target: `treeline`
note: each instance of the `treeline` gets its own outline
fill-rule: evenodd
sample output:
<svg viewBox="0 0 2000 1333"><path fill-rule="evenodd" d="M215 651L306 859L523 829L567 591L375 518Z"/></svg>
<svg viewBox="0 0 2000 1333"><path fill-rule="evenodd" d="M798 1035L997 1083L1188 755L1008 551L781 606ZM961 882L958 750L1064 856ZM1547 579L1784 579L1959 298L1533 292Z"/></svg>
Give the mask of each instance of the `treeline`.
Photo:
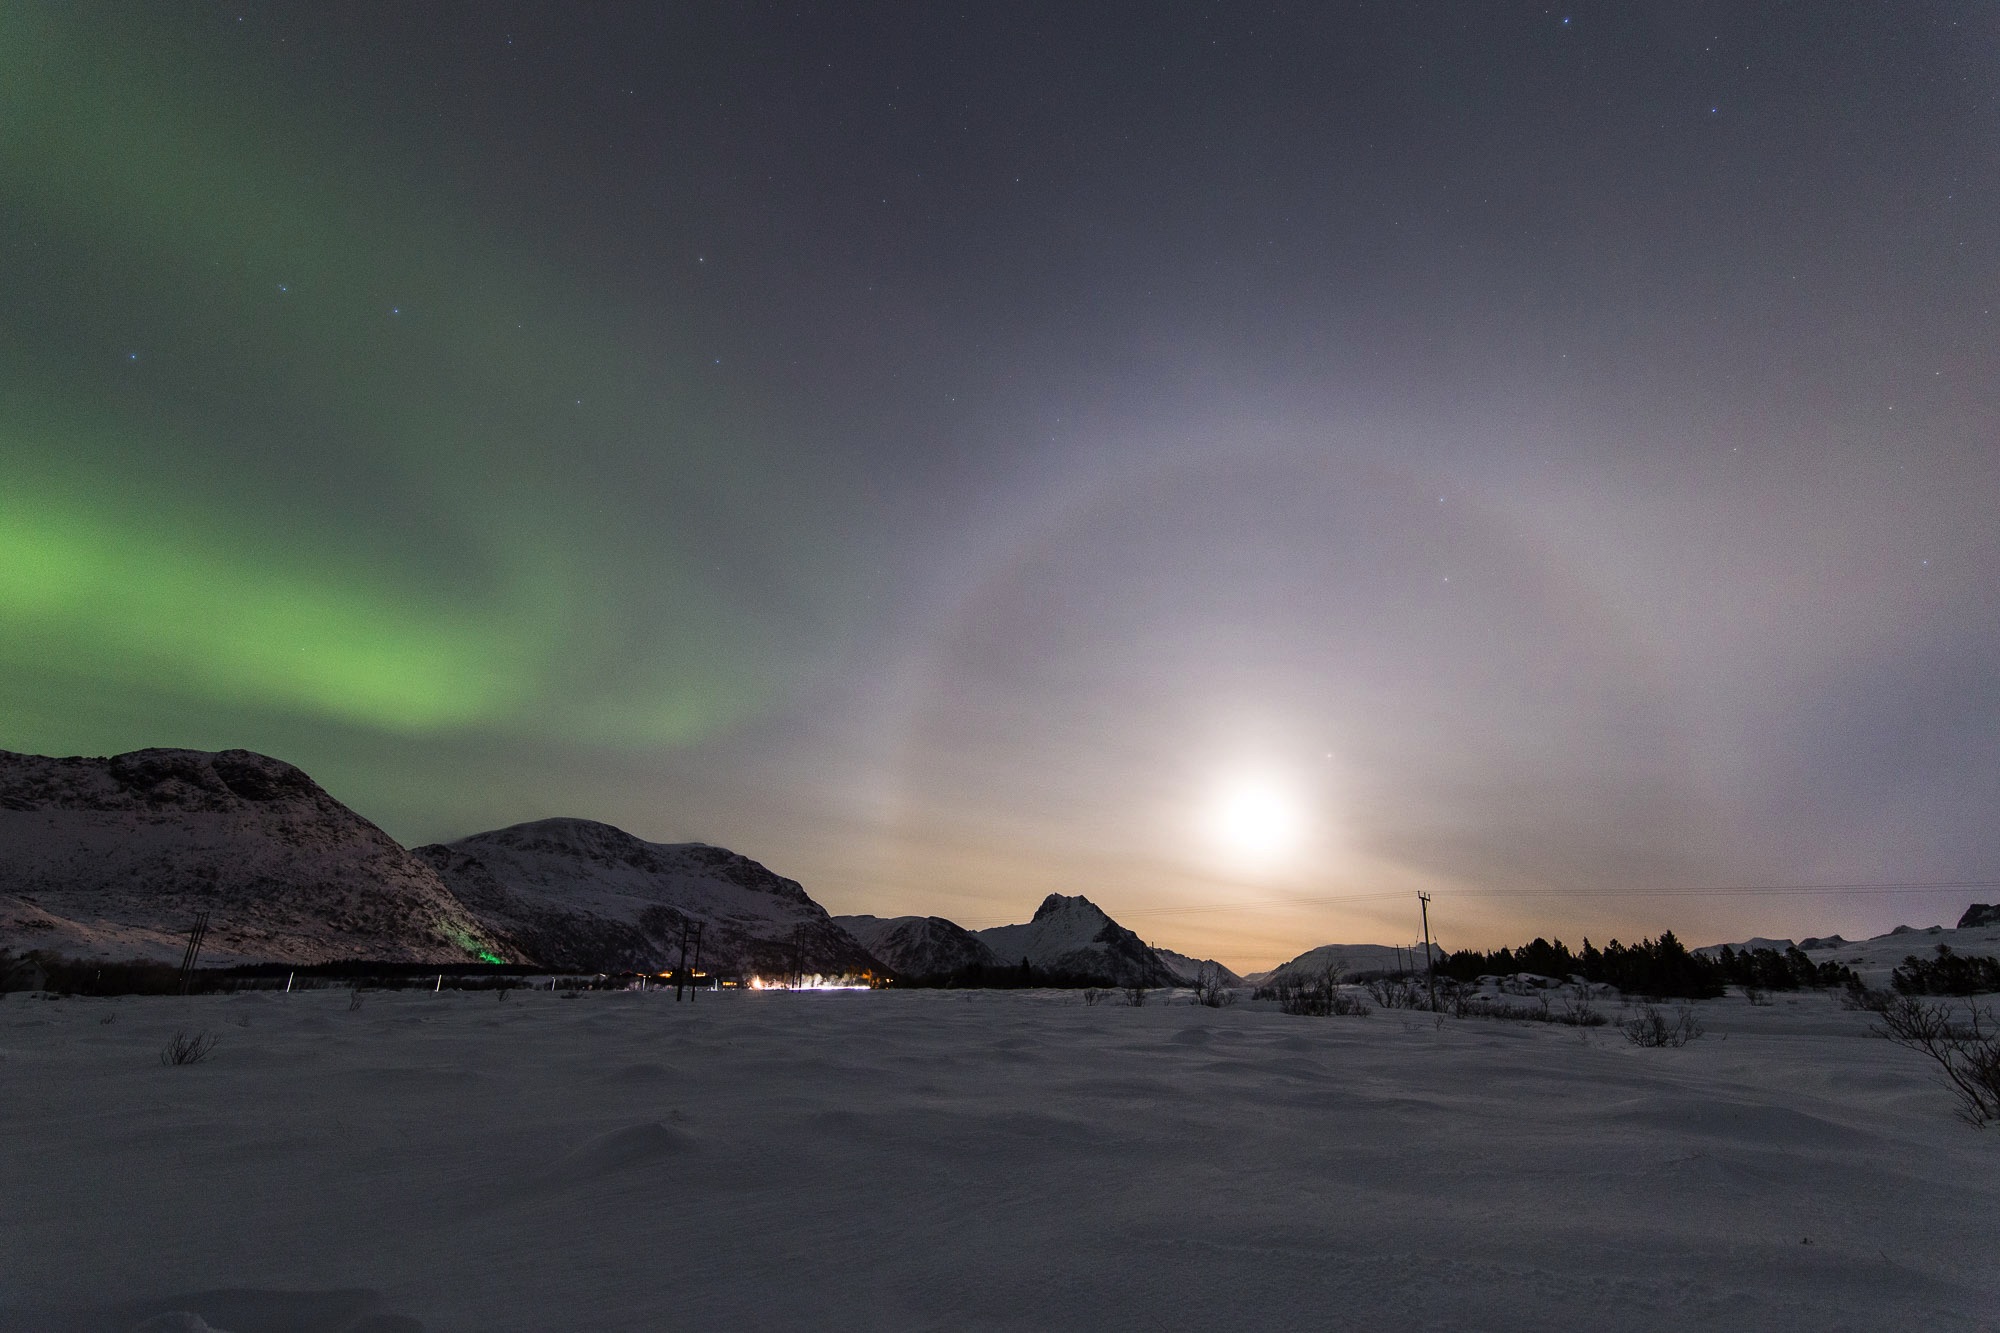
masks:
<svg viewBox="0 0 2000 1333"><path fill-rule="evenodd" d="M1614 939L1600 950L1586 938L1580 951L1572 951L1560 940L1537 939L1519 948L1493 951L1461 950L1442 958L1437 966L1440 973L1469 984L1481 976L1528 973L1559 978L1580 977L1589 982L1609 984L1624 993L1667 998L1712 998L1722 995L1729 984L1772 991L1859 985L1850 969L1835 963L1816 964L1794 945L1781 952L1771 948L1737 951L1726 947L1715 957L1692 953L1668 930L1658 937L1627 946Z"/></svg>
<svg viewBox="0 0 2000 1333"><path fill-rule="evenodd" d="M1035 968L1024 958L1019 965L971 965L948 972L924 975L897 975L895 986L901 989L925 988L940 989L1117 989L1123 984L1108 976Z"/></svg>
<svg viewBox="0 0 2000 1333"><path fill-rule="evenodd" d="M82 996L158 995L227 993L242 990L279 989L294 981L299 989L362 984L380 988L399 989L428 984L441 974L450 988L479 989L517 985L520 978L549 975L548 970L513 964L458 963L452 964L343 960L314 964L257 963L218 968L197 968L185 977L177 964L146 960L111 962L71 958L40 950L17 955L0 949L0 993L25 989Z"/></svg>
<svg viewBox="0 0 2000 1333"><path fill-rule="evenodd" d="M1984 956L1971 956L1954 953L1948 945L1939 944L1934 957L1928 959L1913 955L1906 956L1905 962L1891 973L1891 985L1899 994L1953 996L2000 993L2000 959Z"/></svg>
<svg viewBox="0 0 2000 1333"><path fill-rule="evenodd" d="M1841 987L1857 990L1861 984L1858 977L1845 965L1833 962L1815 964L1810 957L1793 944L1781 951L1767 947L1738 952L1725 945L1714 960L1728 983L1752 989L1775 990L1826 989Z"/></svg>

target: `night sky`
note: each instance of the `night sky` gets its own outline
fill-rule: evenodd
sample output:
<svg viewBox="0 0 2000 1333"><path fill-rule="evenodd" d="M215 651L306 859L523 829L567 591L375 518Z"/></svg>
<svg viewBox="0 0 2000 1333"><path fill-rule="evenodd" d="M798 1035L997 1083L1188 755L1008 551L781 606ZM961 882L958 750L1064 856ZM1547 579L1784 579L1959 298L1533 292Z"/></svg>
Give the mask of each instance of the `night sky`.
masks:
<svg viewBox="0 0 2000 1333"><path fill-rule="evenodd" d="M20 0L0 20L0 747L54 754L238 745L285 757L408 844L560 813L602 819L652 839L722 842L799 879L834 912L941 913L973 928L1025 919L1046 892L1085 893L1154 942L1258 967L1330 940L1408 941L1421 888L1449 945L1677 932L1690 942L1945 923L1993 889L1779 892L1804 886L1972 884L2000 875L2000 11L1985 3L1580 6L1369 4L59 4Z"/></svg>

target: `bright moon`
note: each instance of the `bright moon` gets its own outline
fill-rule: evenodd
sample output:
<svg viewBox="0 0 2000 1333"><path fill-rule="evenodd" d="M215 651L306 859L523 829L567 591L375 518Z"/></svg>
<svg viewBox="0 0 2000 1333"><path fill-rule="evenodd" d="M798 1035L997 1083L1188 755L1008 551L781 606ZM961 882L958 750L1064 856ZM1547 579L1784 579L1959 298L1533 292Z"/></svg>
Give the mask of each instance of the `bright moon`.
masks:
<svg viewBox="0 0 2000 1333"><path fill-rule="evenodd" d="M1238 860L1267 866L1297 847L1304 833L1305 813L1296 794L1281 783L1263 775L1241 775L1225 781L1217 789L1209 818L1209 831L1220 848Z"/></svg>

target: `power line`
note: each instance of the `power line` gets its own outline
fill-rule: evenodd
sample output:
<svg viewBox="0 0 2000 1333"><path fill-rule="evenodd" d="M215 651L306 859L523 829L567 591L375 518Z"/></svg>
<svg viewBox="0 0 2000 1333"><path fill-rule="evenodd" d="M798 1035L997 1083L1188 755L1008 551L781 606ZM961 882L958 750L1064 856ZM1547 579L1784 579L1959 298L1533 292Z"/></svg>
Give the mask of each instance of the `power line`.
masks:
<svg viewBox="0 0 2000 1333"><path fill-rule="evenodd" d="M1405 898L1407 893L1402 891L1357 894L1241 901L1121 910L1118 917L1170 914L1185 914L1239 911L1247 908L1268 907L1313 906L1342 903L1399 899Z"/></svg>
<svg viewBox="0 0 2000 1333"><path fill-rule="evenodd" d="M2000 890L2000 879L1926 882L1734 885L1589 888L1536 887L1532 888L1483 888L1463 890L1462 898L1555 896L1560 897L1727 896L1754 897L1838 893L1909 894L1933 892ZM1278 899L1246 900L1120 910L1118 918L1176 914L1203 914L1272 907L1309 907L1405 898L1406 890Z"/></svg>
<svg viewBox="0 0 2000 1333"><path fill-rule="evenodd" d="M1578 888L1521 888L1468 890L1468 896L1772 896L1822 893L1911 893L2000 889L2000 880L1868 884L1864 883L1830 884L1624 887L1604 889Z"/></svg>

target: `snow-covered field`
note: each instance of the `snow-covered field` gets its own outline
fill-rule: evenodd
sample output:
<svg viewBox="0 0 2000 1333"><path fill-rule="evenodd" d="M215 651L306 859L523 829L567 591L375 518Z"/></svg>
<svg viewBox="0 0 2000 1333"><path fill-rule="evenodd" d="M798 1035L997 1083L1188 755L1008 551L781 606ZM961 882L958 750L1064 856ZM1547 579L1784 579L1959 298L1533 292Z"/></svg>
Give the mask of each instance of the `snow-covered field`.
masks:
<svg viewBox="0 0 2000 1333"><path fill-rule="evenodd" d="M202 1316L146 1325L186 1330L953 1329L1988 1329L2000 1327L2000 1133L1966 1127L1919 1057L1866 1035L1868 1018L1816 995L1701 1005L1708 1035L1683 1049L1638 1049L1611 1028L1585 1030L1379 1011L1365 1018L1295 1019L1263 1007L1083 1006L1077 993L983 992L710 995L678 1006L669 994L369 993L357 1012L342 991L190 998L0 1002L0 1326L127 1330L172 1309ZM162 1068L157 1053L176 1029L220 1034L206 1063Z"/></svg>

